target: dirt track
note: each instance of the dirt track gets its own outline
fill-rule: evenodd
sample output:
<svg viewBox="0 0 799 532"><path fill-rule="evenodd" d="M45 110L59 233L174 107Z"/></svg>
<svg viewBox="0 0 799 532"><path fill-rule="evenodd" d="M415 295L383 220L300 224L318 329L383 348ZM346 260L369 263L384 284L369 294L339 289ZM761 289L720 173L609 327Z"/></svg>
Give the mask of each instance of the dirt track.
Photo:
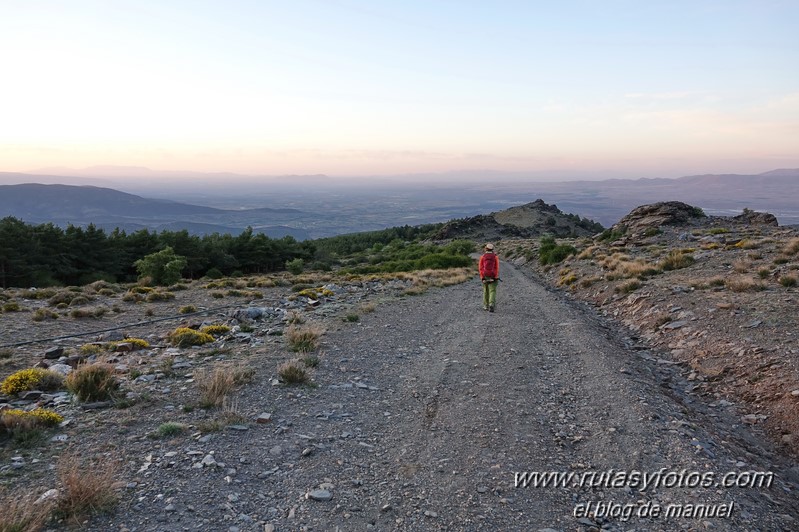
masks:
<svg viewBox="0 0 799 532"><path fill-rule="evenodd" d="M322 362L314 376L318 388L290 388L270 385L274 354L262 354L258 380L240 391L238 409L250 415L273 412L272 424L252 424L248 430L226 430L202 441L180 438L159 444L134 435L145 430L135 428L121 447L130 460L125 479L133 482L116 514L91 520L90 529L171 530L288 530L589 530L595 525L611 530L791 530L797 527L796 487L786 467L758 439L734 424L737 418L713 411L680 392L680 371L657 356L623 342L621 336L598 321L594 314L546 289L522 272L504 263L496 314L481 311L479 282L475 281L384 304L356 324L335 323L324 337ZM773 471L776 475L770 488L711 488L563 487L515 487L516 472L593 472L615 471L716 473L716 479L728 471ZM735 504L730 518L639 518L635 514L642 505ZM629 519L574 516L576 506L588 503L614 502L634 513ZM221 467L191 467L210 452ZM146 472L137 472L149 453L153 464Z"/></svg>

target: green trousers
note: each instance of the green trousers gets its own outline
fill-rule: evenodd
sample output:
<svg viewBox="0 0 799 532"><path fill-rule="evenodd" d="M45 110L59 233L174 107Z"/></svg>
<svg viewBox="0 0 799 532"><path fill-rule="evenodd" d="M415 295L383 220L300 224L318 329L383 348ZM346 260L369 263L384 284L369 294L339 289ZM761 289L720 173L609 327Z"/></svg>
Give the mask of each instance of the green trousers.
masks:
<svg viewBox="0 0 799 532"><path fill-rule="evenodd" d="M484 307L491 307L496 305L496 295L498 280L495 280L491 282L483 282L483 301Z"/></svg>

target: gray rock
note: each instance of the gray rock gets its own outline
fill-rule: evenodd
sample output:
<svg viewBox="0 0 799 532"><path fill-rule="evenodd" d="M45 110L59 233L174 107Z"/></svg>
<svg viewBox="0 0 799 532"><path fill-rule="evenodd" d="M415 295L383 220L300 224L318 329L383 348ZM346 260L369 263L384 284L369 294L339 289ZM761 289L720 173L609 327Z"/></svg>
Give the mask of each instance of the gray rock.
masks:
<svg viewBox="0 0 799 532"><path fill-rule="evenodd" d="M74 369L70 365L64 364L55 364L51 365L48 369L58 373L65 376L69 374Z"/></svg>
<svg viewBox="0 0 799 532"><path fill-rule="evenodd" d="M44 358L50 360L55 360L61 357L64 353L64 348L60 346L55 346L57 347L52 347L48 349L44 352Z"/></svg>
<svg viewBox="0 0 799 532"><path fill-rule="evenodd" d="M681 320L677 321L673 321L665 324L660 327L661 330L672 330L680 328L688 324L688 321L684 320Z"/></svg>
<svg viewBox="0 0 799 532"><path fill-rule="evenodd" d="M308 498L317 501L323 502L328 501L332 499L332 494L328 490L320 489L316 489L308 493Z"/></svg>

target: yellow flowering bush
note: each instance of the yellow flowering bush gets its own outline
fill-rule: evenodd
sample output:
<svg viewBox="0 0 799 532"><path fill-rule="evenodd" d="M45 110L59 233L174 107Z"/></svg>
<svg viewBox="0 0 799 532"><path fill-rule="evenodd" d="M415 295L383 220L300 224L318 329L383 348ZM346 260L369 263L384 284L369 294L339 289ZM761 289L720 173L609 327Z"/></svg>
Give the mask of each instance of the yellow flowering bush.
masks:
<svg viewBox="0 0 799 532"><path fill-rule="evenodd" d="M170 333L168 338L171 344L177 347L186 347L214 342L215 340L210 334L192 329L183 327L175 329L172 333Z"/></svg>
<svg viewBox="0 0 799 532"><path fill-rule="evenodd" d="M2 416L3 424L8 427L14 426L29 421L38 426L52 427L60 423L65 419L61 415L51 410L40 408L33 409L35 410L26 411L19 409L11 409L2 412Z"/></svg>
<svg viewBox="0 0 799 532"><path fill-rule="evenodd" d="M15 372L6 378L0 385L0 392L6 395L14 395L39 388L50 390L59 388L63 381L63 377L57 373L41 368L30 368Z"/></svg>
<svg viewBox="0 0 799 532"><path fill-rule="evenodd" d="M219 336L230 332L231 328L226 325L209 325L201 329L201 332L214 336Z"/></svg>

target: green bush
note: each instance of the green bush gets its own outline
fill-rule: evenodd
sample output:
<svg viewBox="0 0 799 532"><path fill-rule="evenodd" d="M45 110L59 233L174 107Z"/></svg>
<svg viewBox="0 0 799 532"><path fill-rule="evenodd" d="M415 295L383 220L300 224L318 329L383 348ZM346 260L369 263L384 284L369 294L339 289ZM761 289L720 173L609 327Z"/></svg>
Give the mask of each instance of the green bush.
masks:
<svg viewBox="0 0 799 532"><path fill-rule="evenodd" d="M570 245L557 244L553 236L545 236L540 239L539 256L539 263L542 265L546 265L557 264L561 262L569 256L577 253L577 249Z"/></svg>
<svg viewBox="0 0 799 532"><path fill-rule="evenodd" d="M136 261L134 265L141 278L149 277L154 284L167 286L177 283L181 278L181 272L187 265L187 261L185 257L177 255L171 247L168 246L160 251L146 256Z"/></svg>
<svg viewBox="0 0 799 532"><path fill-rule="evenodd" d="M304 262L302 258L297 258L286 262L286 268L291 274L298 275L302 273L304 269Z"/></svg>

